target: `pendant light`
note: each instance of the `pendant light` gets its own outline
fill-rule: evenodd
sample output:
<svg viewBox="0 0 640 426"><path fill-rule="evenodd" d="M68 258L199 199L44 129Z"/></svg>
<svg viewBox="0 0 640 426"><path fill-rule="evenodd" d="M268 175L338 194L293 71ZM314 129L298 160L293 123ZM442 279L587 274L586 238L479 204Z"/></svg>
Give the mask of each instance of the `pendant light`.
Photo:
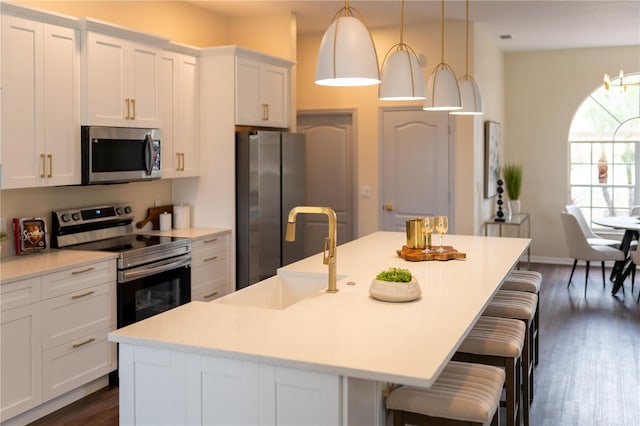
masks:
<svg viewBox="0 0 640 426"><path fill-rule="evenodd" d="M457 79L453 70L448 64L444 63L444 0L441 0L441 63L437 65L430 77L427 84L427 99L423 108L424 110L439 111L448 111L461 109L461 102Z"/></svg>
<svg viewBox="0 0 640 426"><path fill-rule="evenodd" d="M401 101L410 100L419 100L426 99L424 78L415 53L411 47L403 42L404 0L401 0L400 42L391 47L385 56L383 63L381 83L379 87L379 100L385 100Z"/></svg>
<svg viewBox="0 0 640 426"><path fill-rule="evenodd" d="M338 11L322 39L318 55L316 70L316 84L327 86L368 86L380 83L377 55L371 34L365 25L352 14L356 11L349 6L349 1L345 0L345 6Z"/></svg>
<svg viewBox="0 0 640 426"><path fill-rule="evenodd" d="M466 60L465 74L458 80L461 97L462 109L449 112L453 115L483 115L482 101L479 89L476 82L468 72L469 56L469 0L466 0Z"/></svg>

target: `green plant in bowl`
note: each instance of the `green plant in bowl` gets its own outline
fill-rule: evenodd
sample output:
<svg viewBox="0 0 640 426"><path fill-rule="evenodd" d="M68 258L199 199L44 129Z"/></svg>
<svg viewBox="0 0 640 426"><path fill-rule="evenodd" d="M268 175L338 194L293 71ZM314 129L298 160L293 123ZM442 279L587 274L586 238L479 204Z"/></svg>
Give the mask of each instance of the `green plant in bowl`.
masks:
<svg viewBox="0 0 640 426"><path fill-rule="evenodd" d="M379 273L376 277L377 280L395 282L409 283L412 279L412 275L410 271L406 269L398 268L393 268L393 267Z"/></svg>

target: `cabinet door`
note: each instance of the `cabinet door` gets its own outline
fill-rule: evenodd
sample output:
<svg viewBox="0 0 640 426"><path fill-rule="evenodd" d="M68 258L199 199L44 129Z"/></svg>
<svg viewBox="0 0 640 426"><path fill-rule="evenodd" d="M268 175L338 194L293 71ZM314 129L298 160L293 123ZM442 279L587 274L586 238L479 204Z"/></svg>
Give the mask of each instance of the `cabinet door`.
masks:
<svg viewBox="0 0 640 426"><path fill-rule="evenodd" d="M200 165L200 140L199 125L200 121L199 96L199 63L197 57L185 55L181 55L179 59L178 67L178 78L177 87L179 103L178 113L177 130L175 134L175 139L181 153L182 153L181 164L180 177L191 177L199 175Z"/></svg>
<svg viewBox="0 0 640 426"><path fill-rule="evenodd" d="M129 117L127 97L125 90L125 61L127 45L124 40L94 32L87 32L86 37L86 49L85 53L86 69L86 93L84 93L85 101L85 116L82 121L86 124L108 126L128 126L130 121L125 118Z"/></svg>
<svg viewBox="0 0 640 426"><path fill-rule="evenodd" d="M288 127L289 83L289 73L288 68L265 63L259 61L241 57L236 57L236 124L243 125L253 125L284 128Z"/></svg>
<svg viewBox="0 0 640 426"><path fill-rule="evenodd" d="M41 404L42 398L41 341L41 324L40 303L35 303L30 305L2 312L0 331L2 342L0 346L0 383L2 391L0 395L0 422Z"/></svg>
<svg viewBox="0 0 640 426"><path fill-rule="evenodd" d="M3 44L2 49L4 82L2 128L4 166L3 175L3 188L17 188L54 185L80 184L79 110L80 94L79 74L80 68L79 49L75 30L73 29L5 15L2 19Z"/></svg>
<svg viewBox="0 0 640 426"><path fill-rule="evenodd" d="M84 123L94 125L160 128L160 117L158 87L158 73L159 51L155 48L131 42L120 38L93 32L86 32L86 83Z"/></svg>
<svg viewBox="0 0 640 426"><path fill-rule="evenodd" d="M166 51L161 54L159 78L162 130L162 178L186 177L197 176L199 172L199 105L199 79L198 62L196 57Z"/></svg>
<svg viewBox="0 0 640 426"><path fill-rule="evenodd" d="M179 108L177 96L178 92L176 86L179 58L179 54L172 52L162 52L159 64L159 88L160 106L162 125L162 148L162 179L172 178L177 175L180 162L180 153L174 141L177 129L175 116L178 114Z"/></svg>
<svg viewBox="0 0 640 426"><path fill-rule="evenodd" d="M42 23L6 15L2 15L2 72L3 84L2 147L3 167L2 188L19 188L41 186L45 176L43 166L46 159L43 134L44 128L39 120L44 114L44 106L42 94L43 86L42 47Z"/></svg>
<svg viewBox="0 0 640 426"><path fill-rule="evenodd" d="M264 115L261 97L261 63L241 57L236 57L236 80L235 84L236 110L236 124L241 125L264 125L268 117Z"/></svg>
<svg viewBox="0 0 640 426"><path fill-rule="evenodd" d="M72 29L45 24L44 29L44 124L44 130L43 135L46 154L45 165L47 185L72 185L81 183L80 136L80 52L76 31Z"/></svg>
<svg viewBox="0 0 640 426"><path fill-rule="evenodd" d="M289 70L284 67L280 67L268 64L265 64L262 69L261 78L261 94L262 104L267 106L268 121L272 127L277 127L284 128L289 126Z"/></svg>
<svg viewBox="0 0 640 426"><path fill-rule="evenodd" d="M141 44L131 43L129 49L129 65L126 70L125 80L128 85L127 93L126 97L130 99L129 122L129 126L138 127L160 128L160 112L159 107L158 84L159 77L158 66L160 52L155 48L146 46Z"/></svg>

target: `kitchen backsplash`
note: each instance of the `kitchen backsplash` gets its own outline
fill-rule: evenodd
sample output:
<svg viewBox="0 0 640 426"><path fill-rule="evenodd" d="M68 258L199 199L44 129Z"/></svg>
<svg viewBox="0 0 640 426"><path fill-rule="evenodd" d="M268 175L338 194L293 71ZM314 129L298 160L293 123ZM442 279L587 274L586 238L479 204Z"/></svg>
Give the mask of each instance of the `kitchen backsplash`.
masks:
<svg viewBox="0 0 640 426"><path fill-rule="evenodd" d="M53 187L0 190L0 215L5 221L9 238L1 243L2 248L1 255L4 258L15 255L11 219L17 217L42 217L46 219L47 232L50 232L52 211L68 208L99 205L103 203L126 202L132 202L135 214L134 223L146 218L148 207L153 207L155 200L160 200L162 205L171 204L171 180L160 180L156 181L109 185ZM146 224L145 229L151 229L151 224ZM49 233L46 241L51 241Z"/></svg>

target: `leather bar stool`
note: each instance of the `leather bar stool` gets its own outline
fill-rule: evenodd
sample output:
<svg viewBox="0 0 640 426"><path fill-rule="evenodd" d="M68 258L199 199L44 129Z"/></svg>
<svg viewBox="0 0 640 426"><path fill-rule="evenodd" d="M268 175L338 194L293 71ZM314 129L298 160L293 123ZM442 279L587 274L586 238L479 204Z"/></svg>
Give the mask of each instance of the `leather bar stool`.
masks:
<svg viewBox="0 0 640 426"><path fill-rule="evenodd" d="M499 425L499 406L500 396L505 380L505 372L500 368L478 364L450 361L445 367L433 385L429 388L423 388L411 386L402 386L393 390L386 399L386 407L392 412L393 426L402 426L406 424L417 425L443 424L450 425L483 425L489 422L495 426Z"/></svg>
<svg viewBox="0 0 640 426"><path fill-rule="evenodd" d="M523 321L526 328L525 333L524 347L522 353L522 416L526 426L529 422L529 417L530 405L533 400L534 392L533 351L533 346L531 343L533 321L538 303L538 298L536 294L525 292L506 290L498 290L493 298L489 303L483 314L487 316L517 319Z"/></svg>
<svg viewBox="0 0 640 426"><path fill-rule="evenodd" d="M481 316L459 347L457 352L452 359L458 361L477 363L496 366L504 369L506 375L505 379L507 426L520 426L521 375L521 355L524 343L526 329L523 322L515 319ZM528 426L528 421L525 420L524 426Z"/></svg>
<svg viewBox="0 0 640 426"><path fill-rule="evenodd" d="M500 289L506 290L523 291L538 294L538 303L533 323L533 347L534 355L533 357L534 365L537 366L539 362L539 327L540 305L539 293L542 283L542 274L536 271L522 270L512 270L507 276Z"/></svg>

